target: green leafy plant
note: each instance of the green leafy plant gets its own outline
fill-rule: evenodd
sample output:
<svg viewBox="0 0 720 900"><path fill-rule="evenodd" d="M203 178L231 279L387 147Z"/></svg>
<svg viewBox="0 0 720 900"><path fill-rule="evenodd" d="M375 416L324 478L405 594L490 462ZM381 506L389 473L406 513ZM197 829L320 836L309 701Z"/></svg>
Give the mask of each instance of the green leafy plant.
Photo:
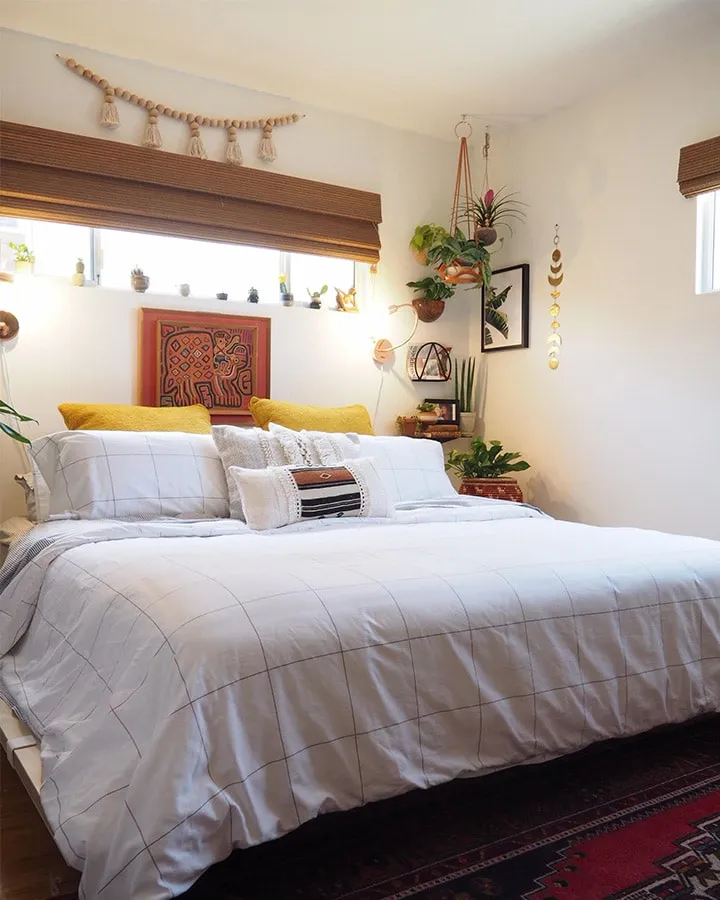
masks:
<svg viewBox="0 0 720 900"><path fill-rule="evenodd" d="M131 271L131 275L134 277L144 277L144 273L142 269L142 268L135 266Z"/></svg>
<svg viewBox="0 0 720 900"><path fill-rule="evenodd" d="M436 404L428 401L424 401L415 408L420 412L431 413L436 412L437 408Z"/></svg>
<svg viewBox="0 0 720 900"><path fill-rule="evenodd" d="M455 387L455 396L458 401L459 411L465 413L470 413L474 412L474 395L476 364L476 359L472 357L466 359L456 360L454 369Z"/></svg>
<svg viewBox="0 0 720 900"><path fill-rule="evenodd" d="M20 422L37 422L37 420L21 414L11 406L0 399L0 416L4 417L8 416ZM29 444L30 440L14 428L9 425L4 421L0 421L0 430L9 437L14 440L22 443Z"/></svg>
<svg viewBox="0 0 720 900"><path fill-rule="evenodd" d="M493 334L491 329L498 331L507 339L509 332L509 327L507 315L501 308L507 299L512 286L508 286L498 293L494 289L492 284L485 286L484 317L483 327L484 331L484 341L487 346L493 344Z"/></svg>
<svg viewBox="0 0 720 900"><path fill-rule="evenodd" d="M469 452L450 451L446 465L446 469L454 472L462 478L497 478L510 472L524 471L530 467L526 461L520 459L520 453L512 452L504 452L500 441L490 441L488 445L478 436L471 441Z"/></svg>
<svg viewBox="0 0 720 900"><path fill-rule="evenodd" d="M308 288L306 288L308 295L313 299L318 299L327 292L328 288L328 284L324 284L319 291L312 291Z"/></svg>
<svg viewBox="0 0 720 900"><path fill-rule="evenodd" d="M457 264L468 266L480 265L482 272L482 280L485 285L490 285L491 275L490 254L483 244L467 239L461 229L456 229L455 236L449 236L441 243L430 248L427 253L427 264L435 268Z"/></svg>
<svg viewBox="0 0 720 900"><path fill-rule="evenodd" d="M11 249L15 251L15 262L29 263L31 264L35 262L35 254L28 248L26 244L16 244L10 241L9 245Z"/></svg>
<svg viewBox="0 0 720 900"><path fill-rule="evenodd" d="M444 282L438 275L432 275L418 281L412 281L405 284L421 294L425 299L432 300L445 300L453 296L455 292L455 286Z"/></svg>
<svg viewBox="0 0 720 900"><path fill-rule="evenodd" d="M450 236L448 231L442 226L431 224L417 226L409 244L412 251L419 255L438 245Z"/></svg>
<svg viewBox="0 0 720 900"><path fill-rule="evenodd" d="M486 227L505 226L512 236L512 230L509 219L524 222L526 214L523 208L526 204L515 199L517 192L507 193L505 186L497 191L489 190L482 196L476 196L472 208L472 212L479 226Z"/></svg>

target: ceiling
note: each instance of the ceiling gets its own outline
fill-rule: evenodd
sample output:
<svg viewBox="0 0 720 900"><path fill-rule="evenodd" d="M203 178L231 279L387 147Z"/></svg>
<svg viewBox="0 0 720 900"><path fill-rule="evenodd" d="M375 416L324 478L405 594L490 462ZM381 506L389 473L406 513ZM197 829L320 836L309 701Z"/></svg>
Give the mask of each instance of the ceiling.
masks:
<svg viewBox="0 0 720 900"><path fill-rule="evenodd" d="M317 106L448 139L461 112L478 116L477 124L503 125L536 117L566 105L646 65L688 32L715 28L720 33L720 0L353 0L151 0L0 0L0 25L291 98L302 104Z"/></svg>

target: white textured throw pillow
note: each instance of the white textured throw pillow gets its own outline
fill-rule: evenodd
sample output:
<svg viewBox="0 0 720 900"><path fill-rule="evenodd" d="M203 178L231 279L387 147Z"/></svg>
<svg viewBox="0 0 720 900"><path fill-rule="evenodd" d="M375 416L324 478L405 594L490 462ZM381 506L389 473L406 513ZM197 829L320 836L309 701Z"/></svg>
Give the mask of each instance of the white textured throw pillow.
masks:
<svg viewBox="0 0 720 900"><path fill-rule="evenodd" d="M76 430L56 433L33 441L29 448L33 471L38 521L66 517L89 518L154 518L168 516L191 518L228 517L227 485L219 455L210 435L168 432L81 431Z"/></svg>
<svg viewBox="0 0 720 900"><path fill-rule="evenodd" d="M307 430L296 431L272 422L268 426L271 434L280 440L288 458L288 462L293 461L290 457L291 452L300 453L306 465L327 465L339 462L344 459L357 458L360 454L358 435L354 433L333 433Z"/></svg>
<svg viewBox="0 0 720 900"><path fill-rule="evenodd" d="M391 517L395 515L394 505L385 488L371 459L344 460L340 465L303 467L292 466L274 467L258 470L230 467L230 477L237 482L247 523L253 530L266 530L313 519L332 517Z"/></svg>
<svg viewBox="0 0 720 900"><path fill-rule="evenodd" d="M230 475L230 467L239 467L247 469L263 469L269 466L281 466L293 461L286 459L282 445L276 438L260 428L241 427L230 425L217 425L212 427L212 436L224 467L228 488L230 517L245 520L240 493L236 481ZM297 463L303 464L299 456Z"/></svg>
<svg viewBox="0 0 720 900"><path fill-rule="evenodd" d="M359 451L363 457L372 457L388 493L395 494L397 502L411 502L453 496L457 494L445 470L444 454L440 443L430 439L418 439L400 436L379 436L357 435Z"/></svg>

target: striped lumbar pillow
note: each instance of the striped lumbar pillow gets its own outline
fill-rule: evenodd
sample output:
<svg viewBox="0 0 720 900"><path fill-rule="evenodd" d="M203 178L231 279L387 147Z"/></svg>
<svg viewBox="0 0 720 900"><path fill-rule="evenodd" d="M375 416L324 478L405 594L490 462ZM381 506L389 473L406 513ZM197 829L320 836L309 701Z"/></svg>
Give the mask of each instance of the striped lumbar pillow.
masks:
<svg viewBox="0 0 720 900"><path fill-rule="evenodd" d="M232 466L228 470L238 487L247 524L255 530L265 530L312 519L331 517L389 517L395 514L393 500L388 495L371 459L351 459L337 465L300 467L296 466L269 467L260 471Z"/></svg>

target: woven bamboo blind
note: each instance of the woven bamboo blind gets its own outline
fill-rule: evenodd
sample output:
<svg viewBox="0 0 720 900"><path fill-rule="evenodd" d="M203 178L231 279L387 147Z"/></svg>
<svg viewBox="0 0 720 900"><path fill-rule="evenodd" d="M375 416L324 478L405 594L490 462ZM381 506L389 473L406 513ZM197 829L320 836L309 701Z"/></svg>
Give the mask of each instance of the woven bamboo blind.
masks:
<svg viewBox="0 0 720 900"><path fill-rule="evenodd" d="M680 192L686 197L692 197L702 193L720 189L720 135L682 148L680 152L678 179Z"/></svg>
<svg viewBox="0 0 720 900"><path fill-rule="evenodd" d="M374 262L379 259L380 243L381 199L378 194L283 175L258 169L240 167L93 138L0 121L0 215L22 217L181 236Z"/></svg>

